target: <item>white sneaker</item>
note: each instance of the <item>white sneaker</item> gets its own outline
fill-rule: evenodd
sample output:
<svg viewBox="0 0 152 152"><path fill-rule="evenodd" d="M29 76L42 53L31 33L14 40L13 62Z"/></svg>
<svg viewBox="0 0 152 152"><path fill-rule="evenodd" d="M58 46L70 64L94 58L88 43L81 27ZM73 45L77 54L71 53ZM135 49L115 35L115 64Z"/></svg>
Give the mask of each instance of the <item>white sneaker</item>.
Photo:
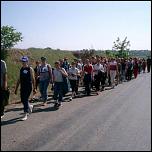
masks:
<svg viewBox="0 0 152 152"><path fill-rule="evenodd" d="M72 101L72 97L71 98L70 96L69 101Z"/></svg>
<svg viewBox="0 0 152 152"><path fill-rule="evenodd" d="M23 121L27 120L27 112L25 115L21 120Z"/></svg>
<svg viewBox="0 0 152 152"><path fill-rule="evenodd" d="M4 116L3 114L1 117L1 120Z"/></svg>
<svg viewBox="0 0 152 152"><path fill-rule="evenodd" d="M33 105L29 105L29 113L32 113L33 109Z"/></svg>

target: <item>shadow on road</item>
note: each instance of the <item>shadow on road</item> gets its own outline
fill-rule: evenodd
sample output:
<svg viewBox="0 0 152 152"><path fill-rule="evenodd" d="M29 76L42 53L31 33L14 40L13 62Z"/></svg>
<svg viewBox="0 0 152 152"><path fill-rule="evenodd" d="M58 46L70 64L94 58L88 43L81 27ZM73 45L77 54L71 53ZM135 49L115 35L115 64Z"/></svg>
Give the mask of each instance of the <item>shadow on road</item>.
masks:
<svg viewBox="0 0 152 152"><path fill-rule="evenodd" d="M23 107L19 107L21 108L16 108L6 109L5 112L7 113L8 112L15 111L19 111L23 110Z"/></svg>
<svg viewBox="0 0 152 152"><path fill-rule="evenodd" d="M24 116L16 118L9 120L5 121L1 120L1 126L12 124L16 123L17 122L22 120L20 119Z"/></svg>
<svg viewBox="0 0 152 152"><path fill-rule="evenodd" d="M55 111L58 109L54 108L54 106L51 107L43 108L38 108L34 109L32 113L46 112Z"/></svg>

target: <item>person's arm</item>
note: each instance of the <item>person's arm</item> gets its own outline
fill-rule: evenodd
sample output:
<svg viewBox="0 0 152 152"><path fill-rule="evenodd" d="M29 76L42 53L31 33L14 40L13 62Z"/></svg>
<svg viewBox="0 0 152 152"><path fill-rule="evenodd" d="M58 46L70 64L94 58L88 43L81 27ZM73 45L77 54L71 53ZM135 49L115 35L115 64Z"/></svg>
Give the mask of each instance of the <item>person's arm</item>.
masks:
<svg viewBox="0 0 152 152"><path fill-rule="evenodd" d="M51 65L48 64L48 68L50 79L50 83L53 83L53 75Z"/></svg>
<svg viewBox="0 0 152 152"><path fill-rule="evenodd" d="M32 67L30 67L30 72L33 86L33 92L36 93L36 87L35 78L34 71Z"/></svg>
<svg viewBox="0 0 152 152"><path fill-rule="evenodd" d="M76 75L79 76L80 76L80 70L78 68L77 71Z"/></svg>
<svg viewBox="0 0 152 152"><path fill-rule="evenodd" d="M55 81L54 69L52 72L52 83L56 82Z"/></svg>
<svg viewBox="0 0 152 152"><path fill-rule="evenodd" d="M7 73L5 73L3 78L4 86L4 90L7 90Z"/></svg>
<svg viewBox="0 0 152 152"><path fill-rule="evenodd" d="M61 68L60 71L61 72L63 76L68 77L68 73L64 70L66 69Z"/></svg>

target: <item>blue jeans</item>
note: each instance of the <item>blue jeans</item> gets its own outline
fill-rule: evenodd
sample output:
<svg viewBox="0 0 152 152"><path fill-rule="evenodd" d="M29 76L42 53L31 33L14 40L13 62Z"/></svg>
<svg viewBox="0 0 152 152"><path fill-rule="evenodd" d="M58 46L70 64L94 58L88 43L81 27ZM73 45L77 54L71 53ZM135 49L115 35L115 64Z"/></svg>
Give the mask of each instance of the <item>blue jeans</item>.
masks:
<svg viewBox="0 0 152 152"><path fill-rule="evenodd" d="M50 80L46 79L48 80L43 80L42 82L42 79L39 83L39 88L41 95L42 98L45 103L47 101L48 93L47 95L47 90Z"/></svg>
<svg viewBox="0 0 152 152"><path fill-rule="evenodd" d="M58 102L62 102L63 96L63 82L55 82L54 87L54 100L58 100Z"/></svg>
<svg viewBox="0 0 152 152"><path fill-rule="evenodd" d="M125 70L122 70L122 74L121 78L122 76L122 81L125 81L126 79L126 74Z"/></svg>

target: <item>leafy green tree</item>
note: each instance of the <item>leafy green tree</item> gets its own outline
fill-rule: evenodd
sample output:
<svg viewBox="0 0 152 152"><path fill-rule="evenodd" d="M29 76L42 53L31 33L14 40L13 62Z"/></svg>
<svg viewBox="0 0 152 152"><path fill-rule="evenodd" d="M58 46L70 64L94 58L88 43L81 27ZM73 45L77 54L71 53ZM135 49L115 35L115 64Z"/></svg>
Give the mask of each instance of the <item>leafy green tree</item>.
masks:
<svg viewBox="0 0 152 152"><path fill-rule="evenodd" d="M13 46L17 44L17 42L22 41L23 37L21 35L23 34L19 32L16 32L16 28L15 30L12 26L2 26L1 29L1 59L6 59L7 57L8 51L7 53L8 49L9 49L13 47Z"/></svg>
<svg viewBox="0 0 152 152"><path fill-rule="evenodd" d="M128 54L130 45L130 41L127 41L127 37L124 37L126 38L122 41L121 42L119 36L116 41L115 43L114 41L114 44L113 49L117 51L118 51L118 57L123 57L124 58L128 57Z"/></svg>
<svg viewBox="0 0 152 152"><path fill-rule="evenodd" d="M107 50L105 51L106 57L115 57L115 52L114 52L110 50Z"/></svg>

